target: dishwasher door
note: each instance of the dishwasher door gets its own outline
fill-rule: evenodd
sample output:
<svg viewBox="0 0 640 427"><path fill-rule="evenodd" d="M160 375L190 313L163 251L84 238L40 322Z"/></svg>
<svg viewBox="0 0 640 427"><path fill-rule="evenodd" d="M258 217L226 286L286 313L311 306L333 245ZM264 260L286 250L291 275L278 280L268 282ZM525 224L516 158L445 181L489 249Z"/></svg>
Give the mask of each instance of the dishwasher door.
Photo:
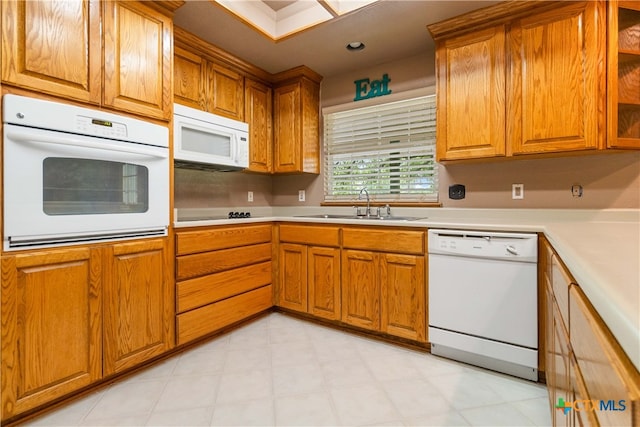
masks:
<svg viewBox="0 0 640 427"><path fill-rule="evenodd" d="M538 336L537 267L537 235L453 230L429 230L429 337L432 353L532 380L537 380Z"/></svg>
<svg viewBox="0 0 640 427"><path fill-rule="evenodd" d="M431 254L429 258L429 325L461 333L525 347L537 348L537 283L536 264L510 261Z"/></svg>

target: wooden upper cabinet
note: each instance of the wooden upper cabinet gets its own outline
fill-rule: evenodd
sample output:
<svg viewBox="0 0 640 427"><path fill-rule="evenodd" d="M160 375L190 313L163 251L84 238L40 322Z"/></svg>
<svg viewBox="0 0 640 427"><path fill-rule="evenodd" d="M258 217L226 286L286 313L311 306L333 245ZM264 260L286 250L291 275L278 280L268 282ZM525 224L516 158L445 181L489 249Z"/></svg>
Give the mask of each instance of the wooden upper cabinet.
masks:
<svg viewBox="0 0 640 427"><path fill-rule="evenodd" d="M103 24L105 57L104 62L104 105L120 110L160 119L169 119L172 111L172 42L173 28L172 19L139 2L121 1L106 1L105 6Z"/></svg>
<svg viewBox="0 0 640 427"><path fill-rule="evenodd" d="M320 164L319 153L319 90L322 77L306 67L300 67L276 75L276 84L274 90L274 173L319 173Z"/></svg>
<svg viewBox="0 0 640 427"><path fill-rule="evenodd" d="M438 110L437 125L437 160L454 160L458 159L505 156L505 27L502 25L481 31L448 39L438 45L436 59L438 92L437 103Z"/></svg>
<svg viewBox="0 0 640 427"><path fill-rule="evenodd" d="M206 110L206 96L204 78L206 74L206 61L200 56L179 47L175 47L174 56L174 101L192 108Z"/></svg>
<svg viewBox="0 0 640 427"><path fill-rule="evenodd" d="M2 82L21 87L94 104L101 104L101 59L100 4L99 0L41 1L24 1L11 0L0 2L2 29Z"/></svg>
<svg viewBox="0 0 640 427"><path fill-rule="evenodd" d="M269 173L273 172L273 164L272 160L273 152L273 90L268 86L259 82L245 77L245 100L244 104L245 110L244 119L249 125L249 171L256 172Z"/></svg>
<svg viewBox="0 0 640 427"><path fill-rule="evenodd" d="M640 1L622 1L612 0L607 3L609 7L608 67L609 83L608 96L608 133L607 146L611 148L640 149Z"/></svg>
<svg viewBox="0 0 640 427"><path fill-rule="evenodd" d="M2 360L1 367L2 389L2 416L3 420L47 403L88 385L102 377L102 310L100 252L86 248L41 251L2 257L1 315L2 319Z"/></svg>
<svg viewBox="0 0 640 427"><path fill-rule="evenodd" d="M511 59L511 94L506 116L511 119L507 139L513 154L539 153L602 148L604 122L605 74L601 68L605 57L605 12L603 3L593 1L577 2L513 22L509 38Z"/></svg>
<svg viewBox="0 0 640 427"><path fill-rule="evenodd" d="M214 63L208 63L207 83L208 87L207 111L237 120L244 120L244 77L239 73Z"/></svg>
<svg viewBox="0 0 640 427"><path fill-rule="evenodd" d="M428 26L436 42L437 83L438 87L437 154L439 161L509 157L523 155L597 150L606 148L606 95L615 85L604 69L607 56L606 2L602 1L560 2L502 2L490 7ZM631 114L622 120L625 129L637 128L638 116ZM636 74L624 83L630 84L639 95Z"/></svg>

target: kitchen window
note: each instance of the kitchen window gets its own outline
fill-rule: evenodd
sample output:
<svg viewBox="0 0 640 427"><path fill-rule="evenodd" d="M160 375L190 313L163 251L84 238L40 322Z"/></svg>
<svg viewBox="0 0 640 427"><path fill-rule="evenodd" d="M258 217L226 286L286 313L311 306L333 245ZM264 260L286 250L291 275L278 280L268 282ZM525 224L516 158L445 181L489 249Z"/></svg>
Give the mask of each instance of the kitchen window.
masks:
<svg viewBox="0 0 640 427"><path fill-rule="evenodd" d="M438 201L438 168L435 158L435 116L436 112L435 95L431 94L381 104L349 109L330 107L324 110L324 184L325 202L354 201L362 187L366 187L372 199L379 202L397 202L430 203Z"/></svg>

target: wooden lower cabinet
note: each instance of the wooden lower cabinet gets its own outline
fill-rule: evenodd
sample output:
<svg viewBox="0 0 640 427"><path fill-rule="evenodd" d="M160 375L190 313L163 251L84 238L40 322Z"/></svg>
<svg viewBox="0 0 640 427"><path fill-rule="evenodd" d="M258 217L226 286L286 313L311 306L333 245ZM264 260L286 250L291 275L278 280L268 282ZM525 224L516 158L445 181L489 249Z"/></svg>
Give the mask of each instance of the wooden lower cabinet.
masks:
<svg viewBox="0 0 640 427"><path fill-rule="evenodd" d="M102 377L102 287L100 251L86 248L39 251L2 257L2 361L1 366L2 388L2 420L6 419L42 405L88 385Z"/></svg>
<svg viewBox="0 0 640 427"><path fill-rule="evenodd" d="M389 334L417 341L426 341L426 299L425 260L424 256L420 256L400 254L380 254L381 325L380 330Z"/></svg>
<svg viewBox="0 0 640 427"><path fill-rule="evenodd" d="M597 401L599 410L590 413L598 420L596 425L609 426L640 426L640 374L630 361L584 294L580 286L572 286L570 290L570 332L572 348L576 363L576 370L580 373L584 383L584 392L588 399ZM606 402L608 409L603 410L601 402Z"/></svg>
<svg viewBox="0 0 640 427"><path fill-rule="evenodd" d="M424 230L412 230L402 229L392 230L376 228L344 227L343 232L342 299L342 321L351 325L419 342L427 342L426 324L427 314L426 300L427 285L426 262L426 234Z"/></svg>
<svg viewBox="0 0 640 427"><path fill-rule="evenodd" d="M225 327L273 307L272 274L272 247L271 242L272 224L260 224L258 225L207 227L176 232L176 284L177 318L176 334L177 344L181 345L213 333Z"/></svg>
<svg viewBox="0 0 640 427"><path fill-rule="evenodd" d="M543 283L546 290L546 301L545 372L554 426L640 426L640 375L600 317L558 256L555 252L542 275ZM565 413L555 408L563 402L573 408ZM544 240L543 245L551 246Z"/></svg>
<svg viewBox="0 0 640 427"><path fill-rule="evenodd" d="M306 313L308 305L307 298L308 294L307 289L307 246L298 244L282 243L279 248L280 282L279 305L286 308Z"/></svg>
<svg viewBox="0 0 640 427"><path fill-rule="evenodd" d="M329 320L336 320L340 318L340 248L335 248L310 246L307 251L307 260L308 296L307 309L308 313Z"/></svg>
<svg viewBox="0 0 640 427"><path fill-rule="evenodd" d="M2 362L1 366L2 390L2 421L10 419L88 386L103 378L140 364L169 350L174 345L174 306L173 287L170 281L166 237L83 247L38 250L4 255L1 262L2 274Z"/></svg>
<svg viewBox="0 0 640 427"><path fill-rule="evenodd" d="M340 273L341 267L339 241L339 228L321 226L284 224L279 227L278 263L279 265L277 297L277 305L287 309L310 314L328 320L340 320Z"/></svg>
<svg viewBox="0 0 640 427"><path fill-rule="evenodd" d="M341 320L345 323L362 328L376 331L380 329L380 278L379 258L375 252L344 249L342 256L342 313Z"/></svg>
<svg viewBox="0 0 640 427"><path fill-rule="evenodd" d="M104 371L105 375L116 373L141 363L163 353L171 348L173 343L173 336L174 296L173 286L169 277L168 259L165 247L165 239L159 239L128 243L114 244L107 249L104 289Z"/></svg>

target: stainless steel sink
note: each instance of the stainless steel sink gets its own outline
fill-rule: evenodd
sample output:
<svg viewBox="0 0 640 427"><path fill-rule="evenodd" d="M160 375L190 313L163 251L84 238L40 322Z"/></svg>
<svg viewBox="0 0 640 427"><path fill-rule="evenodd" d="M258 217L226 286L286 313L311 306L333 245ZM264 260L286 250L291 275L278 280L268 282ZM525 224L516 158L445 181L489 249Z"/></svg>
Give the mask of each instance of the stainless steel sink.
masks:
<svg viewBox="0 0 640 427"><path fill-rule="evenodd" d="M346 219L369 220L374 220L397 221L412 221L422 219L425 217L399 216L362 216L350 215L328 214L317 214L315 215L300 215L296 217L309 218L315 218L338 219Z"/></svg>

